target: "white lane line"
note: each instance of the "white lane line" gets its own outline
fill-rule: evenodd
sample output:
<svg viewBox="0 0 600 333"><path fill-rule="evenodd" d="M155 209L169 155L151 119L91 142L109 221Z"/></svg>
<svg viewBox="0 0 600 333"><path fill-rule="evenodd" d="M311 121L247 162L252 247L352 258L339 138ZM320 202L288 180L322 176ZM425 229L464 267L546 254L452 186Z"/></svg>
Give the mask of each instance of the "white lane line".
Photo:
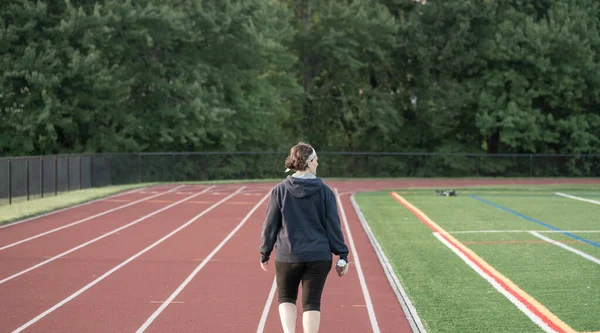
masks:
<svg viewBox="0 0 600 333"><path fill-rule="evenodd" d="M147 189L147 187L142 187L142 188L131 190L116 194L106 197L90 201L75 205L52 211L44 214L38 215L22 220L8 223L1 226L0 225L0 229L10 227L35 220L62 212L77 208L99 202L123 196L137 192L143 193L142 190Z"/></svg>
<svg viewBox="0 0 600 333"><path fill-rule="evenodd" d="M257 330L257 333L263 333L266 323L269 311L276 292L276 286L277 288L276 280L276 276L273 280L273 282L262 313Z"/></svg>
<svg viewBox="0 0 600 333"><path fill-rule="evenodd" d="M63 300L34 318L14 331L12 333L17 333L22 331L68 302L95 285L116 271L135 259L158 245L201 217L238 193L237 191L222 199L193 218L157 241L113 268L68 297ZM189 199L189 197L167 207L170 207ZM206 190L196 194L197 195L205 192Z"/></svg>
<svg viewBox="0 0 600 333"><path fill-rule="evenodd" d="M554 193L559 196L560 196L577 200L586 202L600 205L600 201L584 198L567 194L559 192Z"/></svg>
<svg viewBox="0 0 600 333"><path fill-rule="evenodd" d="M441 236L439 232L434 232L433 235L445 245L459 257L470 267L495 288L499 292L503 295L544 331L548 333L555 333L555 331L551 328L539 317L535 314L524 304L515 297L503 287L491 276L486 273L475 264L473 260L470 259L466 256L453 245Z"/></svg>
<svg viewBox="0 0 600 333"><path fill-rule="evenodd" d="M358 204L355 199L355 195L353 193L350 197L351 202L357 214L365 232L370 240L371 244L377 255L381 265L391 286L394 291L399 302L405 314L405 316L410 325L413 332L426 332L426 331L418 315L416 310L395 273L392 266L380 245L374 235L363 214Z"/></svg>
<svg viewBox="0 0 600 333"><path fill-rule="evenodd" d="M262 198L242 220L229 234L196 268L159 308L148 318L136 332L137 333L144 332L150 325L160 314L181 292L207 263L233 236L247 221L262 204L265 200L269 198L269 193Z"/></svg>
<svg viewBox="0 0 600 333"><path fill-rule="evenodd" d="M371 324L374 333L379 333L380 331L376 317L374 311L373 306L363 273L360 263L358 255L349 226L343 205L337 189L335 187L336 198L338 202L339 207L348 237L349 244L354 258L354 262L356 266L356 270L359 278L362 290L365 300Z"/></svg>
<svg viewBox="0 0 600 333"><path fill-rule="evenodd" d="M178 189L183 186L180 186L165 192L143 198L139 200L107 210L92 216L87 217L66 225L44 232L38 234L22 240L0 247L0 251L10 248L15 246L32 240L67 228L71 227L90 220L134 205L157 197L170 193Z"/></svg>
<svg viewBox="0 0 600 333"><path fill-rule="evenodd" d="M567 245L546 237L532 230L531 234L549 243L551 243L564 249L571 252L576 254L588 260L600 265L600 259L599 259L588 254L582 251L576 249Z"/></svg>
<svg viewBox="0 0 600 333"><path fill-rule="evenodd" d="M49 259L28 268L4 279L0 281L0 285L19 276L40 267L68 254L100 240L111 235L136 224L142 221L159 213L202 194L208 190L205 190L196 194L185 198L170 205L164 207L151 213L144 216L130 223L113 230L89 241L79 245L73 248L55 256Z"/></svg>

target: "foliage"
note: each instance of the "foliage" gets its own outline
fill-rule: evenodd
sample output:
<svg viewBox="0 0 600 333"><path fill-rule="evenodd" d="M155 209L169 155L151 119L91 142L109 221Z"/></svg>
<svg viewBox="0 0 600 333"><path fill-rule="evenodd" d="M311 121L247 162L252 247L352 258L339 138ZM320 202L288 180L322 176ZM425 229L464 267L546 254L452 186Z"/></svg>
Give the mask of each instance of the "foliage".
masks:
<svg viewBox="0 0 600 333"><path fill-rule="evenodd" d="M165 2L154 0L65 0L57 1L7 1L0 10L0 156L90 152L221 151L286 150L300 139L314 144L319 151L420 151L462 153L600 153L600 114L599 5L593 0L548 0L531 2L522 0L473 0L416 2L412 0L245 0L181 0ZM491 171L511 165L476 164L460 163L464 169L481 168Z"/></svg>

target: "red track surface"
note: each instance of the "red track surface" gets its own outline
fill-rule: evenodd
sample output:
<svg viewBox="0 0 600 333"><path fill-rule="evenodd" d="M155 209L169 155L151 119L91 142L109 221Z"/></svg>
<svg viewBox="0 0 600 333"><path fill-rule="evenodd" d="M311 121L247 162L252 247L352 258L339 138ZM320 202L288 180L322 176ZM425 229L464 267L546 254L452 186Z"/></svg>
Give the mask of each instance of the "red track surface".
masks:
<svg viewBox="0 0 600 333"><path fill-rule="evenodd" d="M268 273L261 270L258 261L258 246L266 202L259 205L253 214L248 214L269 191L273 183L254 183L215 207L218 202L239 189L241 185L218 185L208 192L197 196L78 249L68 254L0 284L0 332L11 332L26 324L25 332L136 332L145 322L148 326L143 332L253 332L257 330L273 283L274 271L272 264ZM406 187L435 186L441 187L496 184L567 183L573 180L516 180L511 182L494 180L402 180L398 181L360 181L328 182L330 187L337 188L358 255L373 309L376 324L381 332L411 332L409 325L350 202L348 193L353 192ZM202 191L207 186L191 185L184 188L107 214L0 251L0 280L4 279L165 207ZM339 279L332 269L323 296L321 332L372 332L373 323L368 312L356 265L352 264L349 275ZM154 193L146 191L126 194L113 199L96 202L0 229L0 247L4 246L125 204L174 188L174 186L153 187ZM269 307L263 332L281 332L275 294ZM158 309L177 289L179 294L164 308ZM600 183L598 179L590 180L581 179L581 183ZM211 208L196 220L191 219ZM355 257L350 253L350 262L354 263ZM212 253L215 257L202 263ZM296 332L302 332L300 322ZM299 318L301 311L299 296ZM223 243L230 234L234 235Z"/></svg>

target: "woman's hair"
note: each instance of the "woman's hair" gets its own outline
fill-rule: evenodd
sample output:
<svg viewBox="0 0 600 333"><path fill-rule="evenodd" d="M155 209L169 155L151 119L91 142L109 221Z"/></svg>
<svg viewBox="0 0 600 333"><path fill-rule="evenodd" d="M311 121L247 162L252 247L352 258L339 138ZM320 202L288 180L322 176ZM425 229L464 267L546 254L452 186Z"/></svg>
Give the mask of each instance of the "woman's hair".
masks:
<svg viewBox="0 0 600 333"><path fill-rule="evenodd" d="M308 168L308 159L313 152L312 146L304 142L300 142L294 146L290 149L290 153L285 162L285 167L291 170L302 171Z"/></svg>

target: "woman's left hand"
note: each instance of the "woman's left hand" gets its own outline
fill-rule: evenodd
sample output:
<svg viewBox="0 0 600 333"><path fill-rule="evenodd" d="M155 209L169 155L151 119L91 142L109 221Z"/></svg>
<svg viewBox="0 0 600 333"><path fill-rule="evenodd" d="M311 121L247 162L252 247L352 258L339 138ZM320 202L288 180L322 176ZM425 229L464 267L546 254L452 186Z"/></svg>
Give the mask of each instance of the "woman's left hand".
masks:
<svg viewBox="0 0 600 333"><path fill-rule="evenodd" d="M261 267L266 273L268 270L268 261L267 261L263 263L261 261Z"/></svg>

